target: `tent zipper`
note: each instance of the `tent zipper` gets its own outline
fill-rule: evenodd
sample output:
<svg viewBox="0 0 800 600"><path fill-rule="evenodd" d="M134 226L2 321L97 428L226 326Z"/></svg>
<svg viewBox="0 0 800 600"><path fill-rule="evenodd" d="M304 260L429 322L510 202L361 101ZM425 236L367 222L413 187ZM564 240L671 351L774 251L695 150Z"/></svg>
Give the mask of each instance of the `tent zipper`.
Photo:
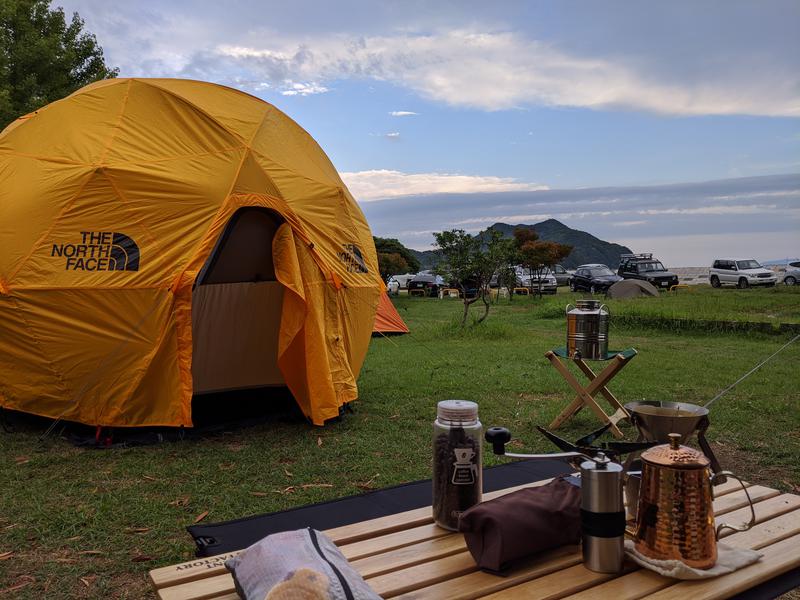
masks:
<svg viewBox="0 0 800 600"><path fill-rule="evenodd" d="M315 529L309 527L308 532L315 549L320 556L331 568L341 584L347 600L355 600L352 591L343 575L333 562L325 555L320 546L318 540Z"/></svg>

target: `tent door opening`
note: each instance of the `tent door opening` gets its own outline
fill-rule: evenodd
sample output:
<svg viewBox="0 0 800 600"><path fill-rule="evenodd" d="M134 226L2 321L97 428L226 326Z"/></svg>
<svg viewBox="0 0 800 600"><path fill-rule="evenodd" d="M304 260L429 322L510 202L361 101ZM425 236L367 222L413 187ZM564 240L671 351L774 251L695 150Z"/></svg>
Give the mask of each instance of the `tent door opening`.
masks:
<svg viewBox="0 0 800 600"><path fill-rule="evenodd" d="M231 390L286 385L277 364L277 343L282 310L283 286L276 280L272 252L272 240L283 219L274 211L255 207L241 208L232 216L209 258L196 280L192 301L193 360L192 367L194 394L201 394Z"/></svg>

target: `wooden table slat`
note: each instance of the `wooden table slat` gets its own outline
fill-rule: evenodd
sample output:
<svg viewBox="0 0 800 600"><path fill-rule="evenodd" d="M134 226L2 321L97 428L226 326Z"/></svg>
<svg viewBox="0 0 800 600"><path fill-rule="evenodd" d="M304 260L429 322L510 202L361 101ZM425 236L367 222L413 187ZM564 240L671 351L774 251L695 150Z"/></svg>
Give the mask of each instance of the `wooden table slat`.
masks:
<svg viewBox="0 0 800 600"><path fill-rule="evenodd" d="M339 548L348 560L356 560L401 548L424 541L448 536L452 533L432 523L425 525L384 535L340 546Z"/></svg>
<svg viewBox="0 0 800 600"><path fill-rule="evenodd" d="M435 576L426 580L423 584L406 582L406 587L414 587L410 591L403 593L402 588L392 589L385 597L389 598L394 597L405 600L417 599L434 600L448 600L477 598L483 595L511 587L517 584L571 567L582 561L578 546L563 546L531 557L503 576L494 575L476 569L470 555L466 554L473 566L473 571L463 576L448 577L445 581L435 568L431 572ZM380 594L380 590L374 588Z"/></svg>
<svg viewBox="0 0 800 600"><path fill-rule="evenodd" d="M225 574L199 579L183 584L162 588L158 590L159 596L162 600L185 600L189 598L193 600L207 600L225 594L235 593L235 587L232 576L226 572Z"/></svg>
<svg viewBox="0 0 800 600"><path fill-rule="evenodd" d="M388 553L380 554L351 562L352 566L366 579L392 571L466 551L465 539L460 535L450 535L445 537L434 539L404 547Z"/></svg>
<svg viewBox="0 0 800 600"><path fill-rule="evenodd" d="M503 597L508 598L510 593L515 597L527 600L554 600L596 586L617 576L613 574L596 573L585 568L583 564L578 564L567 569L561 570L507 589L480 597L486 600L502 600ZM633 570L634 566L626 562L625 567L626 572Z"/></svg>

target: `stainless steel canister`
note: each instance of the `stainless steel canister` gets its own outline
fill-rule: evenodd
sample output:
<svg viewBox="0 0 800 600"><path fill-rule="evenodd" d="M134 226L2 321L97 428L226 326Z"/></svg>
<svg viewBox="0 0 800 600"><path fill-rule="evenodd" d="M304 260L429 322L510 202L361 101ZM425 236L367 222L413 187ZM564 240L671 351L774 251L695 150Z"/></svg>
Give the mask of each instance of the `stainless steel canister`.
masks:
<svg viewBox="0 0 800 600"><path fill-rule="evenodd" d="M581 501L582 547L584 565L592 571L604 573L619 573L622 569L624 558L625 513L623 499L623 470L620 464L609 461L599 454L597 459L584 461L580 467L582 496Z"/></svg>
<svg viewBox="0 0 800 600"><path fill-rule="evenodd" d="M597 300L576 300L576 306L568 304L566 308L567 326L567 352L570 357L580 358L590 360L600 360L605 358L608 351L608 332L610 312L607 307Z"/></svg>

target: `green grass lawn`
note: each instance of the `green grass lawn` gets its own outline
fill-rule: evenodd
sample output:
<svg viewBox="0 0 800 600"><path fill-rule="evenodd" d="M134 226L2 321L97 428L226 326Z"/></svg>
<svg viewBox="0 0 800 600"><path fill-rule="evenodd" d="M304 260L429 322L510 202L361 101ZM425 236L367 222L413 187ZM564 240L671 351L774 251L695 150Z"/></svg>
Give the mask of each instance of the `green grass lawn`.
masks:
<svg viewBox="0 0 800 600"><path fill-rule="evenodd" d="M148 596L147 570L193 557L193 545L184 528L207 511L206 523L293 507L430 476L430 437L436 402L453 397L478 401L483 425L504 425L516 436L516 450L553 451L533 427L547 424L572 397L566 384L543 356L546 350L564 343L563 306L575 296L563 293L546 299L517 298L497 304L483 325L460 330L454 326L462 309L458 300L398 298L395 304L413 332L401 337L374 338L359 381L361 397L343 419L320 429L289 418L209 437L154 446L103 451L79 449L56 437L38 442L42 429L30 426L0 436L0 592L18 585L14 598L139 598ZM800 289L777 288L762 290L715 290L700 288L652 299L612 303L611 347L635 347L640 353L610 386L621 400L660 399L704 403L790 339L780 334L701 332L687 325L671 330L625 326L624 315L639 314L708 319L800 322ZM725 467L763 484L800 492L800 401L797 396L800 340L718 402L712 409L709 435ZM563 431L566 437L590 431L599 424L585 410Z"/></svg>

